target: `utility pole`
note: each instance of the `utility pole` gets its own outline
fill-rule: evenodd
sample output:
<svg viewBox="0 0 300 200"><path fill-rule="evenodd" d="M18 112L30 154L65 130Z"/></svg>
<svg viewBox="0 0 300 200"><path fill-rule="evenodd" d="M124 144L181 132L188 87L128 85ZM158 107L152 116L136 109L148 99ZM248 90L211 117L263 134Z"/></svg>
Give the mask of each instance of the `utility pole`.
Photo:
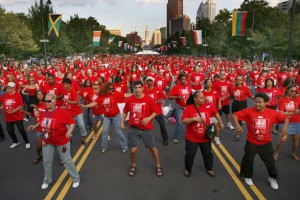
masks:
<svg viewBox="0 0 300 200"><path fill-rule="evenodd" d="M294 23L295 9L296 5L295 7L296 0L293 0L292 5L292 10L291 14L290 27L289 36L288 49L287 62L287 66L290 67L291 63L291 57L293 45L292 46L293 38Z"/></svg>

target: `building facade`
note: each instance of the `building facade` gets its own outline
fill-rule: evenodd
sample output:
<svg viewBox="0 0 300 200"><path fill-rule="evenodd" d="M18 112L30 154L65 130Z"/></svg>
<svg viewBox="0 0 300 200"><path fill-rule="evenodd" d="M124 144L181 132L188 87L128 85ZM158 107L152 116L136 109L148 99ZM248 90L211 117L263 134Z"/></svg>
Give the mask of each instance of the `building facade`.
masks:
<svg viewBox="0 0 300 200"><path fill-rule="evenodd" d="M148 28L148 26L146 26L145 35L145 44L148 45L150 44L150 36Z"/></svg>
<svg viewBox="0 0 300 200"><path fill-rule="evenodd" d="M121 30L117 29L109 29L106 31L108 31L112 34L119 36L121 36Z"/></svg>
<svg viewBox="0 0 300 200"><path fill-rule="evenodd" d="M288 13L292 7L292 4L293 0L287 0L289 1L285 1L277 4L277 8L283 12ZM300 0L296 0L296 2L300 2Z"/></svg>
<svg viewBox="0 0 300 200"><path fill-rule="evenodd" d="M183 0L168 0L167 7L167 34L170 35L170 28L169 26L171 22L170 22L174 17L183 16Z"/></svg>
<svg viewBox="0 0 300 200"><path fill-rule="evenodd" d="M182 33L182 31L189 31L190 29L190 18L188 16L184 15L182 16L173 18L170 22L170 34L173 35L177 32Z"/></svg>
<svg viewBox="0 0 300 200"><path fill-rule="evenodd" d="M216 4L214 0L207 0L203 6L203 15L204 17L209 19L210 22L213 22L216 16Z"/></svg>
<svg viewBox="0 0 300 200"><path fill-rule="evenodd" d="M141 45L142 41L140 35L139 37L138 32L134 31L136 32L132 32L126 35L126 38L129 44L134 45Z"/></svg>
<svg viewBox="0 0 300 200"><path fill-rule="evenodd" d="M155 45L162 44L161 37L162 39L161 34L161 33L159 29L157 29L157 30L153 32L152 43L153 47Z"/></svg>

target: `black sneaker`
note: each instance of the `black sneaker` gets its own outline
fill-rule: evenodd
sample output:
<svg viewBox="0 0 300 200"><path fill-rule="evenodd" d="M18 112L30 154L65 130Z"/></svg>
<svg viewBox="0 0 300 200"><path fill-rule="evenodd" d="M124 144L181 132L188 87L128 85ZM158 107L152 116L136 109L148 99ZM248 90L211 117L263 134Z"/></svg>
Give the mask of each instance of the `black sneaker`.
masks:
<svg viewBox="0 0 300 200"><path fill-rule="evenodd" d="M168 145L168 140L163 140L163 145L166 146Z"/></svg>

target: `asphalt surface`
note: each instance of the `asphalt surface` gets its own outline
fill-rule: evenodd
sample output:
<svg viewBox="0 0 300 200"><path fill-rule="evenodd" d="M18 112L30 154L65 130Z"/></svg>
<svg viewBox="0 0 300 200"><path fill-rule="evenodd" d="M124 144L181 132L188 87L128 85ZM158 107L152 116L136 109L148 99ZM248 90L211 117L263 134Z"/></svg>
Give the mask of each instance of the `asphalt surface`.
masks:
<svg viewBox="0 0 300 200"><path fill-rule="evenodd" d="M76 165L80 171L81 181L79 189L72 189L68 174L62 177L65 168L59 165L59 157L57 153L53 165L53 182L46 191L40 189L43 178L43 166L41 162L36 165L31 164L35 154L36 137L34 132L28 132L31 148L25 150L25 145L18 131L16 131L21 145L14 149L8 149L12 142L6 131L5 121L2 112L1 121L7 139L0 143L0 170L0 199L87 199L120 200L124 199L139 200L170 199L174 200L219 199L291 199L299 199L300 191L300 161L296 161L291 158L291 138L285 143L276 163L279 174L279 190L273 190L267 181L268 175L266 168L257 154L254 165L254 174L253 181L256 187L249 187L239 176L238 170L243 154L243 149L245 142L245 133L241 137L240 142L236 143L232 141L235 132L225 128L221 133L221 146L214 147L214 169L216 177L212 178L206 174L200 150L197 153L192 173L189 178L183 176L184 166L184 139L176 145L171 141L175 125L166 124L170 139L168 146L163 146L158 123L154 121L155 127L153 131L158 149L164 176L160 178L155 175L155 165L150 151L144 147L143 142L140 143L137 158L137 173L133 178L127 175L130 166L129 153L123 153L112 126L110 150L101 154L101 138L90 139L86 147L82 147L78 128L75 129L71 150ZM279 136L273 135L274 147ZM24 123L26 127L33 122L32 117L29 123ZM224 154L226 149L229 154ZM243 125L245 132L247 128ZM127 129L125 133L127 137Z"/></svg>

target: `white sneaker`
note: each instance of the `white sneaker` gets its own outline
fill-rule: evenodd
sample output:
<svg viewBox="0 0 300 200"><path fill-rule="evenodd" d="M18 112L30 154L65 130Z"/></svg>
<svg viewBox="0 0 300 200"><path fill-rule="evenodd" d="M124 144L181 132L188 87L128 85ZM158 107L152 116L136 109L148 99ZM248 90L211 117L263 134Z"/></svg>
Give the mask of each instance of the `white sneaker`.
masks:
<svg viewBox="0 0 300 200"><path fill-rule="evenodd" d="M9 147L12 149L18 146L19 145L20 145L19 141L18 143L14 143Z"/></svg>
<svg viewBox="0 0 300 200"><path fill-rule="evenodd" d="M111 139L110 134L109 136L108 134L107 138L110 142Z"/></svg>
<svg viewBox="0 0 300 200"><path fill-rule="evenodd" d="M230 130L234 130L235 129L231 123L229 123L231 122L227 123L227 128L232 129Z"/></svg>
<svg viewBox="0 0 300 200"><path fill-rule="evenodd" d="M104 153L109 150L107 149L102 149L102 153Z"/></svg>
<svg viewBox="0 0 300 200"><path fill-rule="evenodd" d="M277 183L276 179L269 177L268 180L272 189L278 190L279 187Z"/></svg>
<svg viewBox="0 0 300 200"><path fill-rule="evenodd" d="M253 182L251 178L242 178L244 179L246 184L250 186L254 185L253 184Z"/></svg>
<svg viewBox="0 0 300 200"><path fill-rule="evenodd" d="M80 184L79 182L76 182L72 184L73 189L74 188L78 188Z"/></svg>
<svg viewBox="0 0 300 200"><path fill-rule="evenodd" d="M178 139L174 139L173 141L176 145L179 141Z"/></svg>
<svg viewBox="0 0 300 200"><path fill-rule="evenodd" d="M29 122L29 119L25 118L24 117L23 121L28 122Z"/></svg>
<svg viewBox="0 0 300 200"><path fill-rule="evenodd" d="M43 188L43 190L48 188L51 183L47 184L49 183L43 183L41 187L42 190Z"/></svg>
<svg viewBox="0 0 300 200"><path fill-rule="evenodd" d="M25 146L26 149L29 149L31 147L30 143L26 143Z"/></svg>
<svg viewBox="0 0 300 200"><path fill-rule="evenodd" d="M220 143L220 138L219 137L215 137L215 139L214 140L216 145L219 145Z"/></svg>
<svg viewBox="0 0 300 200"><path fill-rule="evenodd" d="M129 150L126 149L123 149L122 152L125 153Z"/></svg>

